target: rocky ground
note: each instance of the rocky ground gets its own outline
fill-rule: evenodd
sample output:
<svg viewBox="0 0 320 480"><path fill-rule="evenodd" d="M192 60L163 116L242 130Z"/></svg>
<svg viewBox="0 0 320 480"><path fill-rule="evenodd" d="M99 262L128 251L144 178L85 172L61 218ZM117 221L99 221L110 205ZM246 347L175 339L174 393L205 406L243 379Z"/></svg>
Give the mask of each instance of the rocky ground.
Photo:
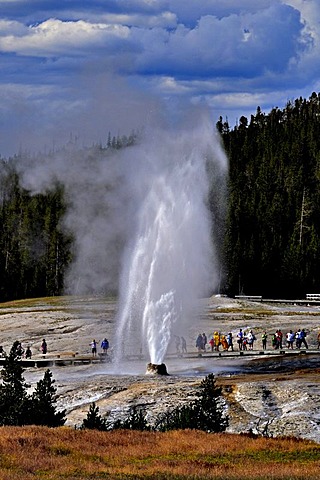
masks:
<svg viewBox="0 0 320 480"><path fill-rule="evenodd" d="M115 418L123 417L132 405L145 406L150 423L166 409L190 400L202 379L210 372L214 373L218 384L222 386L225 406L230 422L228 432L246 432L250 430L269 435L291 435L320 441L320 401L319 390L320 354L317 349L317 335L320 330L320 307L316 305L302 305L249 302L221 297L213 297L204 302L204 312L185 333L189 353L181 357L176 354L174 345L170 346L169 353L165 361L170 375L165 377L145 375L147 359L134 357L129 358L117 367L111 362L86 365L51 367L58 389L58 406L67 409L67 425L80 425L93 401L98 405L102 415L109 414ZM114 340L116 309L115 303L101 298L63 298L45 299L0 305L0 336L2 344L7 352L15 340L19 339L24 346L30 344L35 357L41 357L40 350L41 338L46 338L49 348L48 357L75 355L90 355L90 341L95 337L99 343L106 335L112 345ZM199 358L194 346L196 336L200 332L206 332L208 336L216 329L226 334L230 330L236 333L239 328L252 328L257 336L254 355L245 355L226 353L212 355L208 351ZM281 355L270 348L264 355L258 355L261 348L261 333L266 330L270 336L279 327L284 333L290 328L294 329L305 328L308 333L309 352L296 350ZM33 385L44 373L43 368L28 368L25 372L26 379ZM137 352L127 351L131 355Z"/></svg>

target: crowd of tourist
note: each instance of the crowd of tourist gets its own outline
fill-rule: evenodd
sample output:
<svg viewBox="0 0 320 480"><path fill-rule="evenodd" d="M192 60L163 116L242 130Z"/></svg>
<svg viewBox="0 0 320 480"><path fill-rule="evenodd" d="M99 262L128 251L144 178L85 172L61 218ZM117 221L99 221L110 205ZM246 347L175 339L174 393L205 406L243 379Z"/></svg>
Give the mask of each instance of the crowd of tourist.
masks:
<svg viewBox="0 0 320 480"><path fill-rule="evenodd" d="M260 341L257 338L252 329L247 329L247 330L240 328L235 335L231 331L226 334L216 331L210 336L208 341L205 333L199 333L195 345L199 353L208 351L208 349L212 351L234 351L234 338L238 351L253 350L256 342L259 342L257 347L266 350L267 348L275 350L287 348L288 349L299 349L303 348L308 349L307 335L310 334L304 328L294 331L290 329L287 333L283 334L282 330L278 329L273 333L268 333L265 331L261 334ZM320 349L320 331L317 337L317 349Z"/></svg>
<svg viewBox="0 0 320 480"><path fill-rule="evenodd" d="M235 334L230 331L226 334L216 331L209 335L209 340L205 333L199 333L196 339L195 345L199 353L210 351L213 352L238 350L239 351L254 350L254 346L258 343L257 349L268 350L272 349L276 350L309 348L307 340L308 331L304 328L294 331L291 329L284 334L280 328L273 333L265 331L257 338L252 329L244 329L240 328ZM187 343L184 337L174 336L176 353L180 354L187 353ZM33 354L29 345L24 349L20 343L18 348L18 352L21 358L31 359ZM100 347L102 355L108 356L109 342L105 337L101 342ZM94 338L90 344L91 348L91 355L97 356L98 344ZM40 348L42 354L47 354L48 348L46 340L43 338ZM0 346L0 358L7 355L2 346ZM320 349L320 331L317 336L317 349Z"/></svg>
<svg viewBox="0 0 320 480"><path fill-rule="evenodd" d="M33 353L29 344L24 349L21 342L19 342L17 348L16 352L21 358L30 359L32 358ZM101 350L101 354L108 356L109 345L110 347L109 342L107 338L104 338L101 342L100 346ZM40 350L41 354L46 355L48 352L48 347L47 343L45 339L43 339L40 346ZM93 356L97 356L97 347L98 349L97 343L95 339L90 343L91 348L91 352ZM4 358L7 356L7 352L4 350L3 346L0 346L0 358Z"/></svg>

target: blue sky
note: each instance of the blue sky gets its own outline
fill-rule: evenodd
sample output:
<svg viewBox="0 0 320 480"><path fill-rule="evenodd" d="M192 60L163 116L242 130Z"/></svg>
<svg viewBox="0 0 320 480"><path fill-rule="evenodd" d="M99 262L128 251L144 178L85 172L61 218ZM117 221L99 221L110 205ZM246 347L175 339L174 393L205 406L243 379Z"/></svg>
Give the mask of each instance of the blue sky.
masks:
<svg viewBox="0 0 320 480"><path fill-rule="evenodd" d="M106 141L109 130L112 135L126 134L149 123L170 122L193 115L194 109L208 109L214 124L221 114L233 126L241 114L250 117L258 105L266 112L276 106L282 109L288 101L300 96L308 98L312 92L320 90L320 2L316 0L93 0L86 2L71 0L58 1L44 0L0 1L0 60L1 64L0 125L0 155L7 156L22 150L43 151L60 145L72 138L84 145Z"/></svg>

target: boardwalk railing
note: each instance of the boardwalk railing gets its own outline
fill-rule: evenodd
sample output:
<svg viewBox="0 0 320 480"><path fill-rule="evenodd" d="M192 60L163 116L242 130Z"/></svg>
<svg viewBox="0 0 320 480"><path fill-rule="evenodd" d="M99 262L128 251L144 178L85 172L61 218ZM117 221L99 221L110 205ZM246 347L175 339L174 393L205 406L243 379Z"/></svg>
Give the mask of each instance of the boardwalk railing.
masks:
<svg viewBox="0 0 320 480"><path fill-rule="evenodd" d="M306 294L306 299L309 300L315 300L319 301L320 299L320 294Z"/></svg>
<svg viewBox="0 0 320 480"><path fill-rule="evenodd" d="M235 298L240 300L244 300L260 302L262 301L262 296L256 295L235 295Z"/></svg>

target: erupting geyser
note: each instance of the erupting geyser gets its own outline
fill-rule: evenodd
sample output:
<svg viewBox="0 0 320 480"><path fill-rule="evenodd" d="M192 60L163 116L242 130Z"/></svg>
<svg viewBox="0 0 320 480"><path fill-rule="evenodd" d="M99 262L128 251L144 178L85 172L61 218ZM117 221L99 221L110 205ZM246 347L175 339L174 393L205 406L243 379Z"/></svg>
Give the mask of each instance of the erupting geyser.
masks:
<svg viewBox="0 0 320 480"><path fill-rule="evenodd" d="M63 224L75 239L73 261L66 275L66 293L89 294L116 290L120 284L116 334L114 339L115 367L121 371L121 356L134 354L147 359L152 365L161 366L173 338L184 337L188 344L194 345L195 339L189 336L189 324L195 322L199 311L199 299L213 293L217 288L220 272L217 263L217 252L225 202L227 161L212 123L205 117L199 118L199 110L189 108L186 112L183 108L174 111L174 121L181 113L189 124L181 128L171 125L170 130L146 129L139 142L127 148L89 151L72 148L46 156L27 156L15 166L21 174L21 185L32 194L38 194L61 184L67 193L68 205Z"/></svg>
<svg viewBox="0 0 320 480"><path fill-rule="evenodd" d="M125 251L121 277L118 328L117 332L119 361L121 353L128 350L146 355L153 366L162 366L172 335L188 336L187 327L195 318L195 312L199 305L199 299L215 290L218 280L215 246L213 239L216 226L211 221L219 218L219 209L225 205L222 199L225 192L226 159L211 123L206 121L192 128L167 132L162 131L152 132L146 140L126 153L134 156L134 165L130 173L132 203L131 236Z"/></svg>

